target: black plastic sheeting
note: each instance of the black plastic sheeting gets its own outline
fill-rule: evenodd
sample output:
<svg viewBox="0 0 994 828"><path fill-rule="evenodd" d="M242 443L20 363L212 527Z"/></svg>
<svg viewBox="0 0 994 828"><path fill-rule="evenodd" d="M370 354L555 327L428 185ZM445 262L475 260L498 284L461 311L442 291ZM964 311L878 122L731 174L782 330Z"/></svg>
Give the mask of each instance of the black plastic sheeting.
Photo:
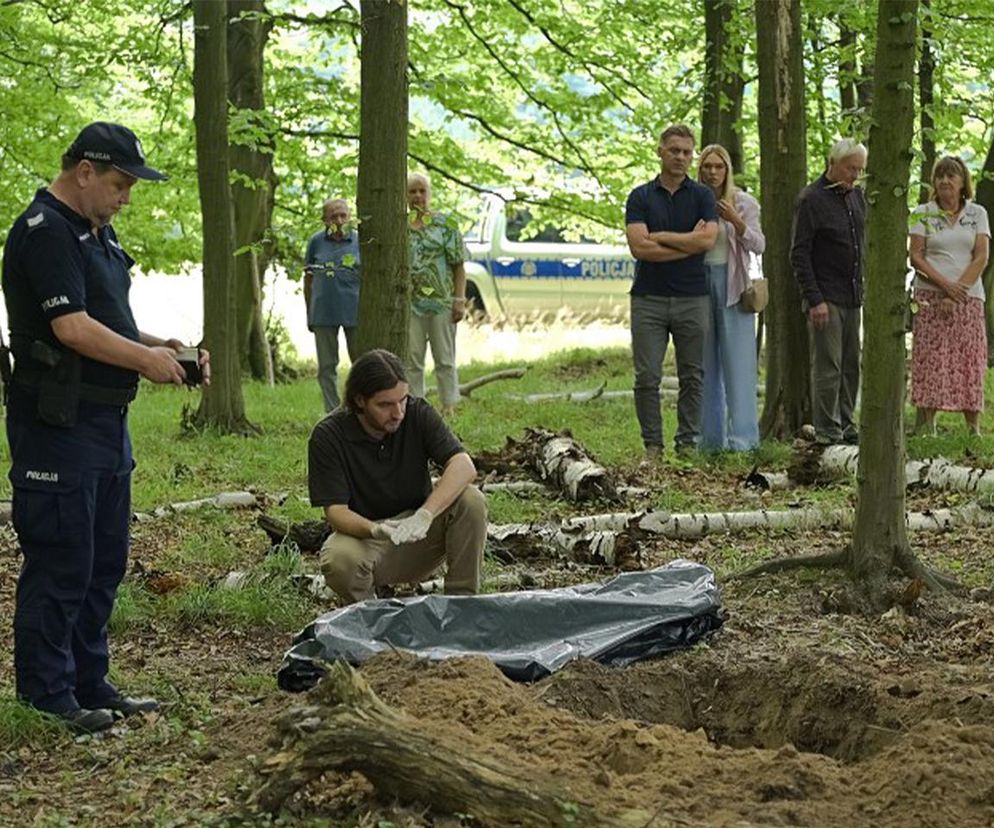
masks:
<svg viewBox="0 0 994 828"><path fill-rule="evenodd" d="M608 665L620 666L692 645L723 624L719 593L712 571L701 564L677 559L658 569L620 574L609 581L555 589L468 596L425 595L412 598L371 600L347 606L320 616L299 634L277 673L280 688L295 692L311 688L325 674L322 662L342 659L357 665L382 651L403 650L433 660L472 655L487 657L513 681L535 681L553 673L577 658L589 658Z"/></svg>

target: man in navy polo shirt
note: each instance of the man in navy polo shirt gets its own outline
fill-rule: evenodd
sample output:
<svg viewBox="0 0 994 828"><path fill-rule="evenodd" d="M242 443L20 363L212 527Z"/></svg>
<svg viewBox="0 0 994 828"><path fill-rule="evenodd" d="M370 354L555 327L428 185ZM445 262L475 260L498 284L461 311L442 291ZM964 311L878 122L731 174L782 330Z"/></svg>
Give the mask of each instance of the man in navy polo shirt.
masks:
<svg viewBox="0 0 994 828"><path fill-rule="evenodd" d="M318 379L323 395L325 410L329 412L338 407L340 401L337 386L337 372L339 361L339 328L343 328L350 360L355 358L354 350L360 286L359 273L359 247L357 235L349 225L350 211L348 204L341 198L331 198L323 204L324 229L310 238L305 258L304 293L308 317L308 326L315 336L318 365Z"/></svg>
<svg viewBox="0 0 994 828"><path fill-rule="evenodd" d="M108 680L107 624L127 562L130 514L131 445L127 425L127 405L135 396L139 375L159 383L182 384L186 373L176 357L184 343L139 332L128 302L132 260L118 242L110 221L128 202L137 179L164 180L165 176L145 165L144 153L134 133L120 125L96 121L84 128L62 158L62 171L48 188L39 190L30 206L15 222L5 241L2 277L14 364L8 395L6 426L12 461L13 523L24 558L15 597L14 655L17 696L36 708L60 717L75 731L92 732L109 729L116 716L156 710L156 700L125 697ZM209 380L208 356L202 351L201 364L205 382Z"/></svg>
<svg viewBox="0 0 994 828"><path fill-rule="evenodd" d="M717 206L711 190L686 176L694 154L694 135L685 125L672 125L662 132L657 149L662 171L655 179L632 190L626 204L626 233L630 251L636 260L635 277L631 292L631 315L635 405L647 458L656 458L662 453L663 437L659 390L663 362L670 335L674 344L679 387L675 444L678 454L694 449L700 432L704 345L711 318L703 255L714 246L717 236Z"/></svg>

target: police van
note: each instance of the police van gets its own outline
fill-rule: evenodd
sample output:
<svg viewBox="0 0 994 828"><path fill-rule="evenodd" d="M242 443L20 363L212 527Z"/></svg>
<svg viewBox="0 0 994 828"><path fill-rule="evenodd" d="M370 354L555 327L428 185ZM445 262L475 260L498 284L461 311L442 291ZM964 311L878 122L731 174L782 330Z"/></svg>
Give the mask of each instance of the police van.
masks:
<svg viewBox="0 0 994 828"><path fill-rule="evenodd" d="M634 275L634 261L626 244L601 244L586 240L575 243L566 241L560 229L550 225L535 228L526 205L500 193L484 193L478 221L464 238L471 257L466 263L467 295L475 312L498 316L553 316L568 312L607 317L621 317L628 313L628 294Z"/></svg>

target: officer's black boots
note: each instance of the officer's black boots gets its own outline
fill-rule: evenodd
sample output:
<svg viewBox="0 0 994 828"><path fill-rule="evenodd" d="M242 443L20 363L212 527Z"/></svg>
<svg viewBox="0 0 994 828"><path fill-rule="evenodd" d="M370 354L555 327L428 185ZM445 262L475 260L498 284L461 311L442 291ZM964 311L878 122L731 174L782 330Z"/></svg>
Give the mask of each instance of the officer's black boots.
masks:
<svg viewBox="0 0 994 828"><path fill-rule="evenodd" d="M114 714L108 709L98 709L78 708L74 710L56 714L67 726L73 732L79 734L91 734L101 732L109 729L113 726L115 719Z"/></svg>
<svg viewBox="0 0 994 828"><path fill-rule="evenodd" d="M101 702L102 707L126 717L142 713L150 713L158 711L160 707L158 701L153 698L138 698L119 695Z"/></svg>

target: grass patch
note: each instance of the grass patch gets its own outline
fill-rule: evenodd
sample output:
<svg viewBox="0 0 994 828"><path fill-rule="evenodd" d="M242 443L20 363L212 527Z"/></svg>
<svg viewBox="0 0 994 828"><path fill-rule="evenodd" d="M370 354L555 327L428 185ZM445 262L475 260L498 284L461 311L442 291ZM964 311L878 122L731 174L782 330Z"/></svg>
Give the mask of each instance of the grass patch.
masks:
<svg viewBox="0 0 994 828"><path fill-rule="evenodd" d="M41 712L9 696L0 696L0 744L6 750L15 750L26 747L36 750L44 750L65 742L69 737L68 731L56 717Z"/></svg>

